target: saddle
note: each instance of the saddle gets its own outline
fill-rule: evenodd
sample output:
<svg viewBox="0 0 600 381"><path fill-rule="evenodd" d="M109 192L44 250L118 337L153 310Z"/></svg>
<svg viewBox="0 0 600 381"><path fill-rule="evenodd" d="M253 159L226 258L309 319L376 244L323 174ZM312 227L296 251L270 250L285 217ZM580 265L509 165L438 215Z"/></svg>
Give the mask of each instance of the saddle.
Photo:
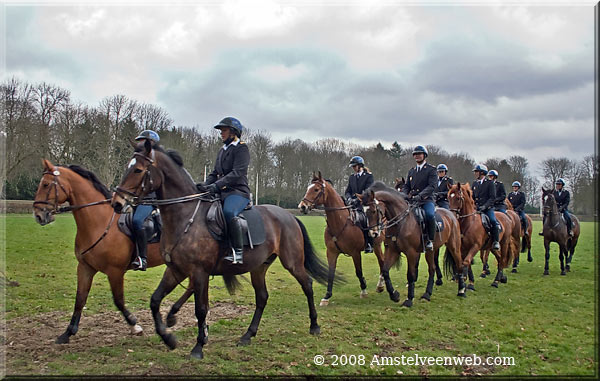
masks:
<svg viewBox="0 0 600 381"><path fill-rule="evenodd" d="M425 211L422 207L418 206L413 209L413 213L420 227L423 236L427 236L426 219ZM437 210L434 214L436 223L436 232L440 232L444 230L444 224L442 219ZM425 237L425 241L429 238Z"/></svg>
<svg viewBox="0 0 600 381"><path fill-rule="evenodd" d="M147 244L156 243L160 241L161 232L162 228L162 220L158 209L154 209L150 215L146 219L143 224L144 228L146 231L148 239ZM129 237L134 242L134 238L132 222L133 218L133 213L125 213L120 215L118 222L118 226L120 231Z"/></svg>
<svg viewBox="0 0 600 381"><path fill-rule="evenodd" d="M265 242L266 238L266 234L263 220L261 214L249 204L238 217L242 218L242 223L244 235L244 246L248 246L252 249L257 246ZM229 239L227 229L227 225L220 200L217 199L212 201L211 205L207 213L206 220L208 229L214 239L222 243L228 243Z"/></svg>
<svg viewBox="0 0 600 381"><path fill-rule="evenodd" d="M353 208L351 209L352 213L352 222L358 227L362 230L364 231L368 230L369 225L367 216L366 215L363 209L357 208Z"/></svg>
<svg viewBox="0 0 600 381"><path fill-rule="evenodd" d="M484 213L480 213L482 221L482 226L483 224L484 229L488 235L489 236L491 236L491 229L492 227L491 222L488 216ZM502 225L500 224L498 224L499 228L499 232L502 232Z"/></svg>

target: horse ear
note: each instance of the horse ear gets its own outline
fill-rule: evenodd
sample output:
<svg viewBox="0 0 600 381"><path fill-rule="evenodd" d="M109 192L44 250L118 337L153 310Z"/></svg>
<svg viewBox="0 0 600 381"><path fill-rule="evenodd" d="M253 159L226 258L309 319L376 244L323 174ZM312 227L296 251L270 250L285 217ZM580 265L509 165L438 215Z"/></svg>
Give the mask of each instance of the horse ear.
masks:
<svg viewBox="0 0 600 381"><path fill-rule="evenodd" d="M45 169L49 171L53 171L54 167L54 166L50 161L46 159L42 159L42 164L44 168Z"/></svg>
<svg viewBox="0 0 600 381"><path fill-rule="evenodd" d="M405 178L403 177L401 177L401 180L403 184L406 183Z"/></svg>
<svg viewBox="0 0 600 381"><path fill-rule="evenodd" d="M144 147L146 151L146 154L149 154L151 152L152 148L152 143L149 139L145 139Z"/></svg>
<svg viewBox="0 0 600 381"><path fill-rule="evenodd" d="M321 171L318 171L318 179L321 180L322 180L322 176Z"/></svg>
<svg viewBox="0 0 600 381"><path fill-rule="evenodd" d="M459 191L461 187L461 183L460 182L456 182L458 183L456 184L458 189Z"/></svg>
<svg viewBox="0 0 600 381"><path fill-rule="evenodd" d="M452 187L450 183L448 182L446 183L447 185L448 190L450 190Z"/></svg>
<svg viewBox="0 0 600 381"><path fill-rule="evenodd" d="M357 193L355 194L358 199L362 202L364 197L363 196L362 194Z"/></svg>

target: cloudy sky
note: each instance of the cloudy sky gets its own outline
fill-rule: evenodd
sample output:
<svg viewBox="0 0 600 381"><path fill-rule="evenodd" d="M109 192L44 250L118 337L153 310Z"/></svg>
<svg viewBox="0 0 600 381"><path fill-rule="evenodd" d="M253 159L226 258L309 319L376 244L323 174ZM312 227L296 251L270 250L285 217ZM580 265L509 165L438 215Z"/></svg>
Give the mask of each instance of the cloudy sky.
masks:
<svg viewBox="0 0 600 381"><path fill-rule="evenodd" d="M268 131L275 140L291 137L311 141L331 136L365 145L398 141L403 145L436 144L451 152L467 152L477 161L516 154L529 158L533 172L541 160L554 155L579 158L594 151L594 2L523 6L500 3L471 5L465 2L399 6L400 2L342 1L321 5L314 1L242 1L180 2L175 5L129 2L130 6L99 2L89 5L38 2L33 5L9 3L5 7L6 43L6 77L15 76L34 83L48 81L72 91L72 98L94 106L104 97L119 94L164 107L176 124L206 129L225 116L236 116L249 128Z"/></svg>

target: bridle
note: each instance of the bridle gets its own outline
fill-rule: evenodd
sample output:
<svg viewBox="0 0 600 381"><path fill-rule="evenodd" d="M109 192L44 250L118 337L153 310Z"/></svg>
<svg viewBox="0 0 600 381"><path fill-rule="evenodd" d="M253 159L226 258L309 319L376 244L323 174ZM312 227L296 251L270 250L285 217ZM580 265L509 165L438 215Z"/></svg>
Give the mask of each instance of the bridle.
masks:
<svg viewBox="0 0 600 381"><path fill-rule="evenodd" d="M386 225L386 220L385 213L381 210L379 201L375 198L371 202L365 205L372 209L374 206L377 219L374 225L366 226L369 231L377 227L377 233L379 234L385 229ZM369 220L368 215L366 220Z"/></svg>
<svg viewBox="0 0 600 381"><path fill-rule="evenodd" d="M463 209L465 200L461 189L458 193L459 197L458 198L460 202L460 206L458 208L454 208L448 209L453 212L457 215L458 220L459 219L460 219L468 217L476 214L478 213L477 211L467 214L463 215L462 216L460 211Z"/></svg>
<svg viewBox="0 0 600 381"><path fill-rule="evenodd" d="M53 171L44 170L43 175L52 175L53 179L51 184L48 188L46 195L46 200L34 200L33 205L34 209L48 212L51 214L59 214L91 206L105 204L110 202L110 199L106 199L90 203L78 205L72 205L61 207L59 207L58 197L59 195L59 186L65 195L66 200L69 198L69 193L59 180L60 172L58 167L54 167ZM50 194L54 188L54 203L50 202ZM53 206L49 211L47 208L38 206L38 204Z"/></svg>
<svg viewBox="0 0 600 381"><path fill-rule="evenodd" d="M323 204L325 201L324 199L325 189L327 185L324 181L322 183L317 180L316 180L312 182L313 186L317 184L321 186L321 189L318 191L316 196L311 200L306 197L303 198L302 201L309 204L309 210L313 208L317 205L317 201L322 195L323 197ZM326 211L332 211L348 209L352 208L351 204L350 206L336 207L324 207L325 212Z"/></svg>
<svg viewBox="0 0 600 381"><path fill-rule="evenodd" d="M155 161L154 154L154 150L151 150L152 158L138 152L134 152L132 161L137 157L142 158L150 164L144 167L144 172L141 179L139 184L134 188L134 191L130 191L119 186L116 187L115 192L129 203L135 206L140 203L140 195L144 194L148 188L151 192L154 184L154 183L150 168L156 167L153 165Z"/></svg>

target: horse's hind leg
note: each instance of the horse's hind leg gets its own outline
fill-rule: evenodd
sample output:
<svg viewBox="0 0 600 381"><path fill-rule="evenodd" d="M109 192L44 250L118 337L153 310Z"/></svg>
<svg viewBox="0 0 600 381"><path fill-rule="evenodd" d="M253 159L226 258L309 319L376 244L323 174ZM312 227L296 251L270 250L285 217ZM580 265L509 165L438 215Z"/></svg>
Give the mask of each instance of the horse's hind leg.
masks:
<svg viewBox="0 0 600 381"><path fill-rule="evenodd" d="M106 273L108 277L113 297L113 300L116 306L123 315L126 321L130 325L132 334L140 334L144 331L141 326L137 324L137 320L135 316L129 312L125 306L124 298L123 283L123 279L124 273L122 269L116 268L110 268Z"/></svg>
<svg viewBox="0 0 600 381"><path fill-rule="evenodd" d="M439 265L439 247L435 252L434 258L436 275L437 280L436 278L435 284L439 286L443 285L443 277L441 269Z"/></svg>
<svg viewBox="0 0 600 381"><path fill-rule="evenodd" d="M208 298L209 276L203 269L198 269L193 275L195 306L195 315L198 321L198 329L197 342L190 355L195 359L203 359L203 347L207 341L208 335L206 323L206 318L208 311Z"/></svg>
<svg viewBox="0 0 600 381"><path fill-rule="evenodd" d="M480 277L485 279L487 275L490 275L489 265L488 262L489 254L489 250L481 250L480 252L480 256L483 265L482 270Z"/></svg>
<svg viewBox="0 0 600 381"><path fill-rule="evenodd" d="M379 278L376 288L376 292L379 293L383 292L385 288L385 284L383 274L384 262L383 253L381 249L381 242L380 242L376 240L375 243L374 251L376 255L380 271Z"/></svg>
<svg viewBox="0 0 600 381"><path fill-rule="evenodd" d="M428 266L428 279L425 293L422 295L421 299L425 299L430 301L433 291L433 286L437 268L434 257L437 258L437 254L439 253L439 248L436 254L432 251L428 251L425 253L426 259Z"/></svg>
<svg viewBox="0 0 600 381"><path fill-rule="evenodd" d="M310 327L310 334L316 335L320 335L320 328L317 322L317 313L316 309L314 305L314 298L312 286L312 280L306 271L302 262L297 263L293 266L288 266L283 260L282 263L287 270L292 274L301 285L302 289L306 296L309 309Z"/></svg>
<svg viewBox="0 0 600 381"><path fill-rule="evenodd" d="M83 307L85 306L93 278L97 271L85 263L79 262L77 269L77 275L78 281L77 285L76 298L74 310L70 323L65 332L56 339L55 343L60 344L65 344L69 342L69 338L77 333Z"/></svg>
<svg viewBox="0 0 600 381"><path fill-rule="evenodd" d="M326 294L320 303L320 306L325 306L329 304L329 299L331 298L336 269L337 260L340 253L327 249L328 271L328 281L327 290Z"/></svg>
<svg viewBox="0 0 600 381"><path fill-rule="evenodd" d="M174 349L176 346L176 339L174 335L167 333L165 324L163 322L160 313L160 305L165 296L167 295L175 288L179 281L176 276L174 271L171 267L167 267L159 284L159 285L152 295L151 298L150 306L155 326L156 333L160 336L163 341L170 349Z"/></svg>
<svg viewBox="0 0 600 381"><path fill-rule="evenodd" d="M237 345L247 345L251 343L251 338L256 335L261 318L268 299L268 292L266 286L265 277L266 271L270 265L264 264L258 268L251 272L251 277L252 285L255 291L256 308L250 325L246 333L241 338Z"/></svg>
<svg viewBox="0 0 600 381"><path fill-rule="evenodd" d="M559 246L559 256L561 271L561 275L566 275L565 266L565 259L567 256L567 250L563 245Z"/></svg>
<svg viewBox="0 0 600 381"><path fill-rule="evenodd" d="M406 253L408 265L407 266L407 278L408 286L407 299L403 302L402 306L407 307L412 307L414 296L414 291L416 279L416 275L418 262L418 258L420 257L420 254L413 249Z"/></svg>
<svg viewBox="0 0 600 381"><path fill-rule="evenodd" d="M368 294L366 290L367 286L366 281L363 275L362 269L361 252L356 252L352 254L352 257L355 269L355 273L357 277L359 280L361 290L360 295L361 298L365 298Z"/></svg>
<svg viewBox="0 0 600 381"><path fill-rule="evenodd" d="M186 290L182 296L174 303L169 312L166 318L167 327L173 327L176 323L177 320L176 315L177 313L183 305L190 297L194 292L192 282L190 281Z"/></svg>

